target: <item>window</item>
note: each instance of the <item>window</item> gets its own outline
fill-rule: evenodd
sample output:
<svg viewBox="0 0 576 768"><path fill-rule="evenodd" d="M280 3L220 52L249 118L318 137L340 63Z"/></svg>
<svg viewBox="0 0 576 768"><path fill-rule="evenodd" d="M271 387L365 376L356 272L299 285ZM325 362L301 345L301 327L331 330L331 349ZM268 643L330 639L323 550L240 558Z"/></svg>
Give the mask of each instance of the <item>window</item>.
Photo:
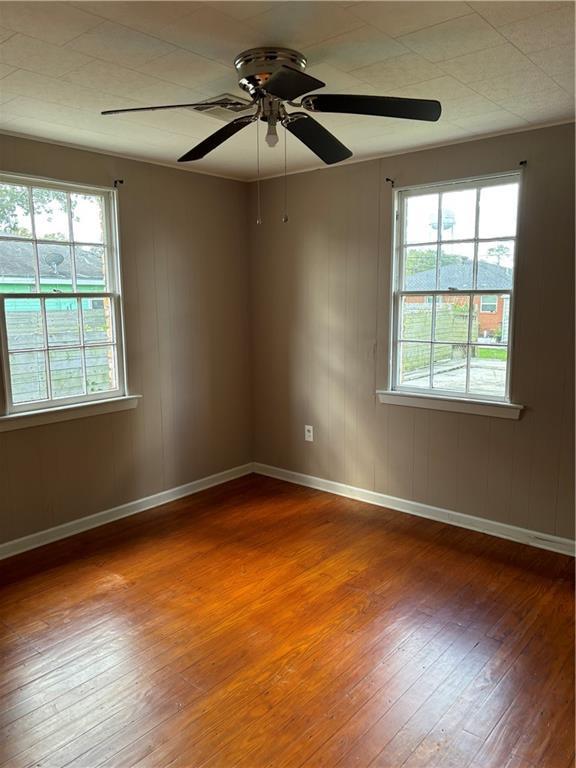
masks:
<svg viewBox="0 0 576 768"><path fill-rule="evenodd" d="M398 191L393 294L391 390L423 394L509 402L509 369L519 183L519 173L502 176Z"/></svg>
<svg viewBox="0 0 576 768"><path fill-rule="evenodd" d="M492 295L480 295L480 313L496 313L498 304L498 296Z"/></svg>
<svg viewBox="0 0 576 768"><path fill-rule="evenodd" d="M0 330L6 406L9 414L121 396L125 393L118 251L116 244L115 194L113 189L92 188L13 176L0 176Z"/></svg>

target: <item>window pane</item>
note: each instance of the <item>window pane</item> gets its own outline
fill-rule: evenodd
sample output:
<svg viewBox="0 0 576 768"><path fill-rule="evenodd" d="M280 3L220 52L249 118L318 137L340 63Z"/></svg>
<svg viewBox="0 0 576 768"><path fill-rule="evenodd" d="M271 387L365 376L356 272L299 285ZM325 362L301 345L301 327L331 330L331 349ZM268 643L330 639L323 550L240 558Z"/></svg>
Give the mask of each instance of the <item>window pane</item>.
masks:
<svg viewBox="0 0 576 768"><path fill-rule="evenodd" d="M407 342L402 342L398 344L399 367L398 368L399 372L398 376L400 385L409 387L420 388L430 388L430 363L431 345L427 344Z"/></svg>
<svg viewBox="0 0 576 768"><path fill-rule="evenodd" d="M486 346L473 346L471 350L470 369L469 390L470 394L478 394L499 397L504 397L506 388L506 375L508 352L506 348Z"/></svg>
<svg viewBox="0 0 576 768"><path fill-rule="evenodd" d="M437 296L435 314L435 341L454 342L460 342L467 343L468 339L469 311L469 304L470 300L468 296L457 296L445 295L443 296Z"/></svg>
<svg viewBox="0 0 576 768"><path fill-rule="evenodd" d="M9 350L26 349L39 349L44 347L43 323L40 299L8 299L4 301L7 339Z"/></svg>
<svg viewBox="0 0 576 768"><path fill-rule="evenodd" d="M55 240L70 240L68 209L68 198L65 192L49 189L33 188L34 219L36 237L40 239Z"/></svg>
<svg viewBox="0 0 576 768"><path fill-rule="evenodd" d="M477 287L481 289L512 289L513 285L514 251L515 246L513 241L492 241L494 242L479 243L478 250Z"/></svg>
<svg viewBox="0 0 576 768"><path fill-rule="evenodd" d="M432 242L438 240L438 214L439 198L438 194L427 194L429 195L414 196L408 197L406 201L405 214L406 218L405 225L405 243L409 244L414 243L419 243Z"/></svg>
<svg viewBox="0 0 576 768"><path fill-rule="evenodd" d="M409 248L405 249L404 264L404 290L434 290L436 287L436 269L437 251L435 246L433 247Z"/></svg>
<svg viewBox="0 0 576 768"><path fill-rule="evenodd" d="M57 398L70 397L83 394L85 390L84 383L84 376L82 356L82 350L78 348L65 350L49 350L49 360L50 376L53 398Z"/></svg>
<svg viewBox="0 0 576 768"><path fill-rule="evenodd" d="M85 349L85 355L87 390L88 393L94 393L113 390L117 387L115 346L100 346L98 347L90 347Z"/></svg>
<svg viewBox="0 0 576 768"><path fill-rule="evenodd" d="M36 292L36 272L34 248L32 242L6 240L0 242L0 292L4 293L25 292Z"/></svg>
<svg viewBox="0 0 576 768"><path fill-rule="evenodd" d="M456 240L471 239L475 237L476 197L476 189L470 189L443 193L442 198L442 240Z"/></svg>
<svg viewBox="0 0 576 768"><path fill-rule="evenodd" d="M87 344L99 342L113 341L113 330L112 307L110 298L104 298L85 299L81 299L83 322L84 342Z"/></svg>
<svg viewBox="0 0 576 768"><path fill-rule="evenodd" d="M466 388L467 344L433 344L433 389L438 389L459 392L464 392Z"/></svg>
<svg viewBox="0 0 576 768"><path fill-rule="evenodd" d="M48 346L76 345L80 343L80 330L78 310L78 300L74 298L59 298L53 299L46 299L46 311Z"/></svg>
<svg viewBox="0 0 576 768"><path fill-rule="evenodd" d="M518 193L518 183L485 187L480 190L479 238L495 238L516 235L516 228Z"/></svg>
<svg viewBox="0 0 576 768"><path fill-rule="evenodd" d="M465 289L472 288L473 280L474 247L473 243L462 243L450 245L442 245L441 249L439 279L439 289Z"/></svg>
<svg viewBox="0 0 576 768"><path fill-rule="evenodd" d="M12 399L15 404L32 401L45 400L48 396L46 375L45 352L21 352L10 354L10 371Z"/></svg>
<svg viewBox="0 0 576 768"><path fill-rule="evenodd" d="M71 194L72 221L74 240L78 242L89 243L100 243L104 242L104 225L103 200L101 196L95 195Z"/></svg>
<svg viewBox="0 0 576 768"><path fill-rule="evenodd" d="M422 296L410 296L402 298L401 317L401 326L400 333L402 339L431 341L432 317L432 296Z"/></svg>
<svg viewBox="0 0 576 768"><path fill-rule="evenodd" d="M506 295L496 295L489 295L475 296L473 304L473 313L471 335L471 342L503 343L507 344L508 340L510 313L510 298Z"/></svg>
<svg viewBox="0 0 576 768"><path fill-rule="evenodd" d="M105 254L104 247L100 246L74 246L75 260L77 290L83 292L88 292L93 291L102 292L107 290L107 284L105 268Z"/></svg>
<svg viewBox="0 0 576 768"><path fill-rule="evenodd" d="M9 184L0 184L0 235L30 238L32 234L31 217L30 213L29 196L27 187Z"/></svg>
<svg viewBox="0 0 576 768"><path fill-rule="evenodd" d="M56 244L40 244L38 246L38 256L40 276L40 290L48 292L53 290L69 292L73 290L71 258L70 248L68 245Z"/></svg>

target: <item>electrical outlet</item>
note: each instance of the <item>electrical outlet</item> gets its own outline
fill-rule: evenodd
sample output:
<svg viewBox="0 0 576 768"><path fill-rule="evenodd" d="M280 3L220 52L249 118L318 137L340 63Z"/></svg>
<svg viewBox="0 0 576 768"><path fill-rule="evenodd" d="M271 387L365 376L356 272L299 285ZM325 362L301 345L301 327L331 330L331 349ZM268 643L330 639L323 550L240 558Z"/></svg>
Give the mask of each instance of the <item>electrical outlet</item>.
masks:
<svg viewBox="0 0 576 768"><path fill-rule="evenodd" d="M313 442L314 440L314 435L313 426L309 425L305 425L305 441L308 441Z"/></svg>

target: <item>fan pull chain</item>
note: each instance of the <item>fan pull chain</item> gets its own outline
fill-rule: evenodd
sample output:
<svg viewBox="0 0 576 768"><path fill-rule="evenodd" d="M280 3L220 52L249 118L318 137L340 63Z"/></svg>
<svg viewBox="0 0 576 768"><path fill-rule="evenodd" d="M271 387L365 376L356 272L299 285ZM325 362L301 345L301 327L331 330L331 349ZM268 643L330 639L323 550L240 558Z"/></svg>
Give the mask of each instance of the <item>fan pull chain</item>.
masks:
<svg viewBox="0 0 576 768"><path fill-rule="evenodd" d="M287 132L284 128L284 213L282 219L282 223L288 223L288 203L287 180Z"/></svg>
<svg viewBox="0 0 576 768"><path fill-rule="evenodd" d="M261 199L260 176L260 159L259 136L259 118L256 121L256 137L257 159L257 217L256 221L257 225L262 225L261 206Z"/></svg>

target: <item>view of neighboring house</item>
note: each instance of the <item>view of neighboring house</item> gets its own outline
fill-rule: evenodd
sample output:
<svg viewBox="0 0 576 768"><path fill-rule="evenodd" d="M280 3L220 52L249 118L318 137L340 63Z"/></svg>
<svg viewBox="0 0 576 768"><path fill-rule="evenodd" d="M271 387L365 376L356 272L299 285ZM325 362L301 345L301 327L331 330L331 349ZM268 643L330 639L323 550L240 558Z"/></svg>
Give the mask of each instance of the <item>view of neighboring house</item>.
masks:
<svg viewBox="0 0 576 768"><path fill-rule="evenodd" d="M486 343L507 343L509 328L509 295L493 294L479 297L474 301L473 322L473 338ZM478 287L500 285L503 289L512 287L513 269L495 264L483 263L479 266ZM454 263L441 266L440 288L448 291L453 287L461 287L469 284L472 273L472 263ZM429 269L405 275L406 291L427 291L436 281L436 269ZM424 294L406 298L406 304L432 303L432 296ZM468 299L464 297L450 297L448 305L454 308L460 306L466 313ZM442 296L437 296L437 303L447 303Z"/></svg>

